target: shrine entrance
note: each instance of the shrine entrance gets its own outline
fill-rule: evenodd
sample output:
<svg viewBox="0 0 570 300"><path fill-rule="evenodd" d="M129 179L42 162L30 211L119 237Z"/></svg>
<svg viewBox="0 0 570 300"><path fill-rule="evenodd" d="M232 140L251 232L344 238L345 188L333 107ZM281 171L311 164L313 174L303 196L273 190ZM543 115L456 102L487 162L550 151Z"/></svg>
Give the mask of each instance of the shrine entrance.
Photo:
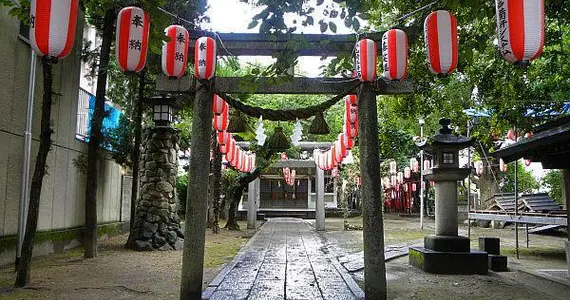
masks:
<svg viewBox="0 0 570 300"><path fill-rule="evenodd" d="M180 104L184 106L193 105L192 139L191 148L185 230L184 250L182 272L181 299L198 299L202 297L203 265L206 222L210 144L212 125L212 101L214 94L219 95L233 108L249 116L271 121L291 121L308 118L324 111L349 94L358 94L358 118L361 173L361 188L363 217L365 280L365 295L371 299L386 299L386 277L385 273L380 164L377 130L378 123L377 116L376 96L411 93L413 89L410 81L390 81L380 77L373 82L362 82L355 78L312 78L290 77L277 81L273 78L255 78L255 94L323 94L336 96L315 106L291 110L272 110L250 106L229 95L253 92L243 88L251 82L251 78L225 77L215 77L209 80L198 80L193 77L186 76L179 79L157 78L157 93L187 94L189 101ZM218 56L269 56L279 52L291 52L301 56L336 56L341 52L352 52L359 38L367 38L377 42L381 40L382 33L375 33L364 36L346 35L285 34L278 36L239 33L219 34L202 31L189 31L194 40L189 43L192 51L197 38L207 36L219 42ZM324 229L324 176L322 170L317 168L316 189L317 193L316 216L317 229Z"/></svg>

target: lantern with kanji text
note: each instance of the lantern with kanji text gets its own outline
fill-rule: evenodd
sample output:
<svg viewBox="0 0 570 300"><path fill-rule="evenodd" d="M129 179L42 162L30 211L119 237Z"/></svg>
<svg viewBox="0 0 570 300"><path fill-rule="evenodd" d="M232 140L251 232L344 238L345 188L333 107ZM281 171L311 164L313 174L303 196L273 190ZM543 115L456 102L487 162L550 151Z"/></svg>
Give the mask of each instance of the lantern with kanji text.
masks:
<svg viewBox="0 0 570 300"><path fill-rule="evenodd" d="M382 41L382 54L384 74L385 77L390 80L401 80L407 77L408 51L408 41L406 33L402 30L398 29L390 29L383 34Z"/></svg>
<svg viewBox="0 0 570 300"><path fill-rule="evenodd" d="M178 78L183 76L186 70L187 65L188 53L189 33L185 28L179 25L170 25L165 30L165 35L170 39L168 42L164 42L162 48L161 64L163 73L167 76L172 77L176 77Z"/></svg>
<svg viewBox="0 0 570 300"><path fill-rule="evenodd" d="M355 62L356 74L360 81L367 82L375 82L377 74L376 70L377 58L377 48L376 44L373 40L367 39L361 39L356 45L354 50L355 58Z"/></svg>
<svg viewBox="0 0 570 300"><path fill-rule="evenodd" d="M146 63L150 25L150 19L147 13L141 8L132 6L121 9L118 15L116 30L116 55L119 68L123 71L138 72L143 69Z"/></svg>
<svg viewBox="0 0 570 300"><path fill-rule="evenodd" d="M195 61L194 76L199 79L204 80L209 80L214 77L215 73L216 63L216 51L217 53L215 40L209 37L201 37L196 40L195 47Z"/></svg>

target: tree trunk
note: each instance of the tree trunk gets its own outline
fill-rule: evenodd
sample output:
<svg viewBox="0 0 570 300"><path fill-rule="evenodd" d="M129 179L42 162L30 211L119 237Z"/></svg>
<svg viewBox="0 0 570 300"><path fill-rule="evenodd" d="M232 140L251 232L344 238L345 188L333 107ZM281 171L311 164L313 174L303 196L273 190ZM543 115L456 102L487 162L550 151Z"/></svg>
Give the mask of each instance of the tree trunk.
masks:
<svg viewBox="0 0 570 300"><path fill-rule="evenodd" d="M485 159L485 155L481 155L483 158L483 172L478 181L478 186L480 193L480 205L477 205L477 210L486 209L487 207L485 202L499 192L498 184L495 180L495 176L498 176L498 167L493 165L495 165L495 160L486 153L486 156L489 157L489 162Z"/></svg>
<svg viewBox="0 0 570 300"><path fill-rule="evenodd" d="M23 287L28 285L30 277L30 272L33 249L33 245L36 233L39 213L41 192L43 180L46 170L47 156L51 147L51 137L52 131L50 127L50 123L52 104L52 63L49 58L42 58L44 90L43 94L40 143L35 164L35 167L32 179L30 194L30 200L26 224L25 234L21 252L21 259L18 265L15 287ZM30 74L30 76L35 76L35 74Z"/></svg>
<svg viewBox="0 0 570 300"><path fill-rule="evenodd" d="M243 191L248 184L258 178L260 174L265 168L265 166L255 168L253 172L249 173L243 173L239 175L234 186L230 189L229 198L230 203L228 211L228 218L226 223L225 228L231 230L240 230L239 226L236 219L237 207L242 197ZM267 157L271 156L272 152L270 152ZM228 196L226 194L226 199Z"/></svg>
<svg viewBox="0 0 570 300"><path fill-rule="evenodd" d="M138 200L139 182L139 170L142 134L142 107L144 99L145 71L140 72L139 94L138 101L135 102L134 109L133 122L135 127L134 130L134 143L132 151L132 176L130 218L130 228L134 228L136 217L136 205ZM134 241L133 231L131 230L125 247L128 248Z"/></svg>
<svg viewBox="0 0 570 300"><path fill-rule="evenodd" d="M216 178L215 171L216 166L221 171L221 158L220 161L216 161L217 144L216 133L215 129L212 133L211 140L210 149L213 154L212 160L210 162L209 187L208 209L207 220L207 228L211 228L214 233L219 233L219 228L215 214L215 202L219 197L219 188L216 196L214 190L214 185L219 184L220 177Z"/></svg>
<svg viewBox="0 0 570 300"><path fill-rule="evenodd" d="M214 155L212 165L212 174L211 176L212 180L211 189L212 207L211 211L213 215L209 217L211 222L211 228L214 233L219 233L220 229L219 225L220 211L220 205L221 183L221 172L222 154L219 149L216 145L216 139L214 136L213 141L214 146L213 149Z"/></svg>
<svg viewBox="0 0 570 300"><path fill-rule="evenodd" d="M113 37L115 14L114 9L110 9L105 12L102 38L101 53L99 64L97 82L97 86L94 111L92 117L88 147L87 170L87 177L85 193L85 222L84 249L84 257L89 259L97 256L97 199L100 147L102 136L101 132L104 115L104 108L108 70L110 57L111 45Z"/></svg>

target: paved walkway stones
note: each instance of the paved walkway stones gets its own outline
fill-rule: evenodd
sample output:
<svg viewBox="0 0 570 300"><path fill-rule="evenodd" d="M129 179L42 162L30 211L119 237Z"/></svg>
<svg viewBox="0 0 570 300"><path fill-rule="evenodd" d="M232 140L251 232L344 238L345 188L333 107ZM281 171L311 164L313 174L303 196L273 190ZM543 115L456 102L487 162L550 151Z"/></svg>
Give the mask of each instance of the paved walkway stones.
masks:
<svg viewBox="0 0 570 300"><path fill-rule="evenodd" d="M333 299L337 300L350 299L363 299L364 295L362 291L347 272L334 258L329 256L325 246L314 229L306 222L301 219L287 218L278 218L267 221L259 231L238 254L220 273L209 285L203 294L203 298L212 300L229 299Z"/></svg>

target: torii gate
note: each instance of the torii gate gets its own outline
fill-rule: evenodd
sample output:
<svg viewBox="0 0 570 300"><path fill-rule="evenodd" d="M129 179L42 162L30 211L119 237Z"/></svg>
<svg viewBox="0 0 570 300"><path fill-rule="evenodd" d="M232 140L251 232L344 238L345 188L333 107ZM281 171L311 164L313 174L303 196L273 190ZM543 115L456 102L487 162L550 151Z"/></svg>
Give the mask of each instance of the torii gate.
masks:
<svg viewBox="0 0 570 300"><path fill-rule="evenodd" d="M206 225L210 145L212 122L212 105L213 91L211 87L187 76L177 80L173 80L163 77L157 80L157 92L189 94L194 98L194 109L192 133L192 139L205 142L192 143L188 181L189 185L187 199L181 292L180 299L200 299L202 291L204 249ZM377 113L376 96L413 93L412 82L393 82L380 78L374 83L361 83L358 89L359 141L362 184L361 188L363 215L365 294L368 299L386 299L386 274L384 252L383 221L381 196L382 192L380 170L379 145L377 135L378 118ZM282 34L277 36L264 34L233 33L219 34L202 31L191 31L190 36L194 38L208 36L223 41L223 46L218 48L218 55L252 56L268 56L277 51L287 51L298 52L300 56L335 56L341 51L351 52L356 42L355 35ZM256 81L257 87L256 94L339 94L349 89L352 84L341 79L321 78L293 78L287 82L274 84L269 78L261 78ZM217 77L211 81L218 91L225 93L244 93L240 89L241 83L248 79ZM377 41L381 39L382 33L372 33L364 37ZM291 49L291 41L297 41L298 49ZM194 42L190 42L190 50L193 50Z"/></svg>

